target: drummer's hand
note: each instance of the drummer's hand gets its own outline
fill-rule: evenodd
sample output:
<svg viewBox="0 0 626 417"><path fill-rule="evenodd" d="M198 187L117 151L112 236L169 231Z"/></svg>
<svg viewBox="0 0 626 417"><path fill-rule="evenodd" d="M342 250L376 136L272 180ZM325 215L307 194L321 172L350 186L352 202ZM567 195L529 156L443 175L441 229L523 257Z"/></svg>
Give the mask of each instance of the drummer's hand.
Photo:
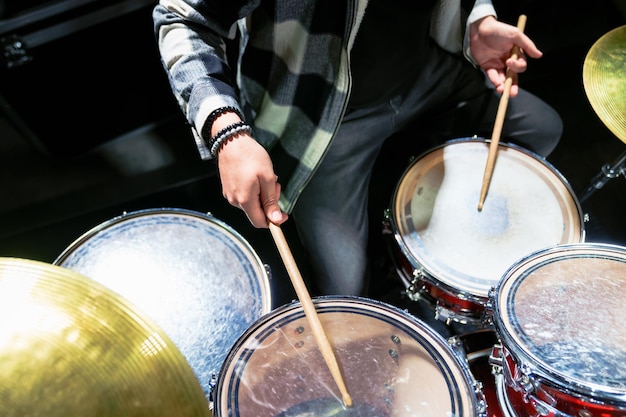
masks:
<svg viewBox="0 0 626 417"><path fill-rule="evenodd" d="M504 90L504 85L507 67L512 70L513 83L509 95L514 96L518 94L517 74L525 71L527 67L526 55L535 58L540 58L543 54L536 46L532 40L516 27L496 20L495 16L487 16L475 22L470 25L470 52L473 58L486 73L489 79L500 93ZM512 59L511 54L514 44L520 48L520 53L517 59Z"/></svg>
<svg viewBox="0 0 626 417"><path fill-rule="evenodd" d="M258 228L268 228L268 220L278 225L287 220L288 216L280 210L278 203L281 189L274 172L272 163L268 153L260 144L249 135L244 133L238 135L225 143L221 148L218 154L218 165L221 181L223 194L230 204L243 210L252 224Z"/></svg>

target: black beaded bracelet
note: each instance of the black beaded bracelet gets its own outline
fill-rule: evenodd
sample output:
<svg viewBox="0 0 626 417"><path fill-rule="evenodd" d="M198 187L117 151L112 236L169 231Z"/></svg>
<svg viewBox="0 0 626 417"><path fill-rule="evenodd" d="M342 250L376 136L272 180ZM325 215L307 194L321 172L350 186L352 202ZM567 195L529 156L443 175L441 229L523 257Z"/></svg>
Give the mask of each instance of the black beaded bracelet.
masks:
<svg viewBox="0 0 626 417"><path fill-rule="evenodd" d="M233 112L237 114L243 121L243 117L238 108L231 106L225 106L216 109L211 112L207 118L203 127L203 137L210 138L211 136L210 132L215 119L224 113L229 112Z"/></svg>
<svg viewBox="0 0 626 417"><path fill-rule="evenodd" d="M234 123L220 130L216 135L212 137L208 145L210 152L211 156L215 158L219 149L224 142L235 135L241 132L247 132L250 134L252 133L252 129L249 125L242 121Z"/></svg>

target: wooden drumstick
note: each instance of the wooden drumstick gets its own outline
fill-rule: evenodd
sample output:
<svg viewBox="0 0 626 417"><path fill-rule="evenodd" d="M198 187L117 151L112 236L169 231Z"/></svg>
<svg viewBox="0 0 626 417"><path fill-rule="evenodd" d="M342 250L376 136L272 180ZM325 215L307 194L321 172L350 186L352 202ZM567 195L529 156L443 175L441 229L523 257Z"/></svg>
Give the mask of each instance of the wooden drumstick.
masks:
<svg viewBox="0 0 626 417"><path fill-rule="evenodd" d="M335 356L332 348L318 316L311 298L291 252L281 228L269 221L269 228L287 271L296 293L311 327L315 338L325 361L341 393L343 402L346 407L352 407L352 400L348 392Z"/></svg>
<svg viewBox="0 0 626 417"><path fill-rule="evenodd" d="M498 146L510 94L513 78L513 71L509 68L507 70L503 93L500 99L493 130L483 179L479 203L478 204L478 211L482 210L490 183L498 150ZM526 24L527 19L525 15L520 15L517 24L517 28L523 32ZM516 45L512 48L511 57L517 59L520 52L519 47Z"/></svg>

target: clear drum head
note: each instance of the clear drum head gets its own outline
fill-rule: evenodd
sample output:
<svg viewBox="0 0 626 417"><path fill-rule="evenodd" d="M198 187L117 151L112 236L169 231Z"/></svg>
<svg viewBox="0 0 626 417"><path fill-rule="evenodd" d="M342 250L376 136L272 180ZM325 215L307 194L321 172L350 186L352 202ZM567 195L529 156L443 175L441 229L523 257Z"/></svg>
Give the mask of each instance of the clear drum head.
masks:
<svg viewBox="0 0 626 417"><path fill-rule="evenodd" d="M500 143L489 190L482 211L477 210L489 146L489 142L483 139L456 139L428 152L416 160L406 171L394 194L392 216L402 251L415 268L423 268L436 283L454 289L470 298L486 301L490 289L495 286L506 270L519 259L537 250L558 244L579 243L584 239L582 215L578 201L567 183L558 172L543 159L521 148Z"/></svg>
<svg viewBox="0 0 626 417"><path fill-rule="evenodd" d="M353 404L351 408L344 407L341 396L318 347L300 303L294 303L276 309L253 325L232 349L220 373L214 411L217 416L247 417L330 416L353 416L368 417L403 416L456 417L481 415L484 405L467 368L443 338L417 319L389 305L357 297L322 297L314 300L315 307L335 354Z"/></svg>
<svg viewBox="0 0 626 417"><path fill-rule="evenodd" d="M268 272L246 240L228 225L208 215L181 209L149 209L126 214L108 221L87 232L73 243L55 260L55 264L74 270L103 284L132 302L159 324L173 341L192 367L208 399L212 390L222 363L231 347L250 325L272 308Z"/></svg>

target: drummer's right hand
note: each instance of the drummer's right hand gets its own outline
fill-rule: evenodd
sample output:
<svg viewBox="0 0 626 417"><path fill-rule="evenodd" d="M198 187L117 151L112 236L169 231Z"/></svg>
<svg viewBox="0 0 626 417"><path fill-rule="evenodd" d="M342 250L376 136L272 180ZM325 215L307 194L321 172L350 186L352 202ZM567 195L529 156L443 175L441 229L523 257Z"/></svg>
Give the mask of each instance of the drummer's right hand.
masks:
<svg viewBox="0 0 626 417"><path fill-rule="evenodd" d="M286 221L288 217L286 213L282 212L278 204L281 188L273 169L271 158L263 146L262 146L248 134L243 133L227 141L221 148L218 154L218 167L220 175L223 195L230 204L243 210L250 221L256 228L268 228L268 220L275 224L279 225Z"/></svg>

